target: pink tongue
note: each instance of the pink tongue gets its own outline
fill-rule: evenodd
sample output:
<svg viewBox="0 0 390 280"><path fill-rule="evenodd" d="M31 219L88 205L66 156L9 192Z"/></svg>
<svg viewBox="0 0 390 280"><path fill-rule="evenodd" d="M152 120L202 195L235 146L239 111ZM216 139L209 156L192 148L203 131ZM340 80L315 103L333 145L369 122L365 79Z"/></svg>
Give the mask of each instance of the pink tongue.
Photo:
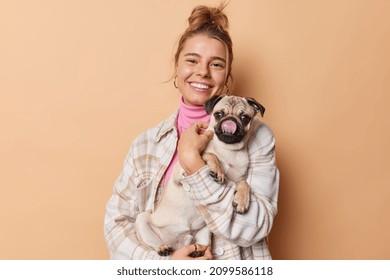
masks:
<svg viewBox="0 0 390 280"><path fill-rule="evenodd" d="M222 130L223 132L227 132L233 134L234 134L237 128L237 126L235 122L230 120L227 120L222 123Z"/></svg>

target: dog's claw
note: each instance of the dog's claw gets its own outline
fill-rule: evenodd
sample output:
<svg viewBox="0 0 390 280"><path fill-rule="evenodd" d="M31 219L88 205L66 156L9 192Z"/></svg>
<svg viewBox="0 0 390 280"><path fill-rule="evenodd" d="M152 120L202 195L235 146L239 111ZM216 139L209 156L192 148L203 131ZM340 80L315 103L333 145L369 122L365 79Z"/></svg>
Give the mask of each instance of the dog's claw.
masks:
<svg viewBox="0 0 390 280"><path fill-rule="evenodd" d="M203 256L204 254L204 252L196 251L197 252L192 252L189 256L193 258L197 258Z"/></svg>
<svg viewBox="0 0 390 280"><path fill-rule="evenodd" d="M171 254L173 250L167 245L164 244L160 246L157 251L158 255L163 256L167 256Z"/></svg>
<svg viewBox="0 0 390 280"><path fill-rule="evenodd" d="M214 181L220 184L224 184L225 182L226 181L224 176L219 176L217 172L211 171L209 172L211 173L209 173L211 177L212 177Z"/></svg>
<svg viewBox="0 0 390 280"><path fill-rule="evenodd" d="M224 184L225 183L225 179L216 178L214 179L217 183L221 184Z"/></svg>
<svg viewBox="0 0 390 280"><path fill-rule="evenodd" d="M246 214L248 212L249 208L250 207L245 207L241 205L237 205L239 204L235 202L232 203L234 209L233 209L235 213L239 214L243 215L241 214Z"/></svg>

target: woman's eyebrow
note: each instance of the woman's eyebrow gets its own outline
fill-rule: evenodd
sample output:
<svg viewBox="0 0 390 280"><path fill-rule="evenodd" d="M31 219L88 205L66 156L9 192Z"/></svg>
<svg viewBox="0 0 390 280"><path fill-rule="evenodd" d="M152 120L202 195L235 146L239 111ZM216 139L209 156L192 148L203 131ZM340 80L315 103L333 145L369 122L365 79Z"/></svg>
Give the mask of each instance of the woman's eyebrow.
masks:
<svg viewBox="0 0 390 280"><path fill-rule="evenodd" d="M226 63L226 59L218 56L214 56L210 58L212 59L210 60L220 60ZM187 53L184 55L185 57L190 56L201 57L198 53Z"/></svg>

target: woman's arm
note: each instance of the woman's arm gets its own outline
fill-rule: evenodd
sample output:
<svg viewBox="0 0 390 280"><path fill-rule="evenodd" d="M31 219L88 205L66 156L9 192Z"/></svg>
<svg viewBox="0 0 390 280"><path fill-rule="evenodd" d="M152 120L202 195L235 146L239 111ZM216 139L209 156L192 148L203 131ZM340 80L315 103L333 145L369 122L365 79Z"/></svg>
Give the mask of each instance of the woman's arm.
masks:
<svg viewBox="0 0 390 280"><path fill-rule="evenodd" d="M277 212L277 201L279 185L279 172L276 166L275 155L275 142L273 134L266 125L258 121L257 123L258 127L249 148L250 162L247 180L251 188L251 193L249 211L245 214L235 214L232 204L236 187L234 182L228 181L226 185L221 185L215 182L209 175L209 169L206 165L191 175L183 177L182 181L184 189L188 190L190 196L197 205L205 219L211 231L215 233L223 236L239 246L244 247L250 246L260 241L270 233L274 218Z"/></svg>
<svg viewBox="0 0 390 280"><path fill-rule="evenodd" d="M208 123L203 122L199 122L191 125L181 136L178 147L179 160L182 167L187 175L191 175L206 165L201 155L207 146L207 145L213 136L213 131L209 130L206 130L208 126Z"/></svg>
<svg viewBox="0 0 390 280"><path fill-rule="evenodd" d="M133 151L137 148L137 142L136 140L126 158L122 172L115 183L114 188L114 192L107 204L107 208L106 212L104 230L106 242L112 259L184 259L199 260L212 259L211 248L200 245L196 247L188 245L175 251L171 256L165 257L159 256L156 251L143 244L138 240L135 227L136 216L142 211L140 205L141 204L145 205L145 201L141 202L138 199L147 199L152 195L151 190L143 186L142 179L137 173L137 169L134 162L134 155ZM205 255L197 258L188 257L195 251L195 247L199 251L203 251ZM140 141L142 144L146 141Z"/></svg>
<svg viewBox="0 0 390 280"><path fill-rule="evenodd" d="M113 193L107 204L104 228L105 239L112 259L169 259L166 257L161 257L153 250L140 243L136 236L135 223L136 218L139 213L138 200L137 202L136 188L141 184L141 180L137 176L133 160L133 145L126 158L122 172L115 183Z"/></svg>

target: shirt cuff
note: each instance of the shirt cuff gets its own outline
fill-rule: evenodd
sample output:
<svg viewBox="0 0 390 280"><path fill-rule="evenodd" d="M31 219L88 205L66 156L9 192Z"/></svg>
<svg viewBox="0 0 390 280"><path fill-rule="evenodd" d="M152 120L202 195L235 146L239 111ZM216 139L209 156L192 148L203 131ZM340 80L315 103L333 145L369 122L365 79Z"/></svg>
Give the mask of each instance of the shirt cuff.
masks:
<svg viewBox="0 0 390 280"><path fill-rule="evenodd" d="M188 176L183 175L181 182L185 191L189 193L190 197L195 200L201 201L202 204L206 204L213 203L223 193L225 188L220 186L225 186L225 183L222 185L214 181L214 180L210 175L210 169L208 164L200 169L196 172Z"/></svg>

